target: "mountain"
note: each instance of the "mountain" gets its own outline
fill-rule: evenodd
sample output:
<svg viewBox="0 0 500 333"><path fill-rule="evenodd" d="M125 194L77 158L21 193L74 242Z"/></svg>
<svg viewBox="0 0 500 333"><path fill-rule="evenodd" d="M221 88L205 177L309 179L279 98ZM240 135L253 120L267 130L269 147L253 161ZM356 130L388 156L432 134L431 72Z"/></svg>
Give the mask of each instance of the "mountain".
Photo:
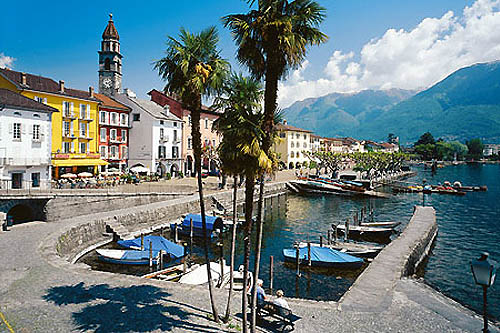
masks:
<svg viewBox="0 0 500 333"><path fill-rule="evenodd" d="M310 130L319 135L328 137L341 136L351 136L360 137L357 130L363 123L373 121L392 108L396 104L409 98L415 94L415 92L401 89L393 89L389 90L366 90L355 93L334 93L317 98L310 98L303 101L296 102L289 107L283 110L283 116L289 124L306 129Z"/></svg>
<svg viewBox="0 0 500 333"><path fill-rule="evenodd" d="M384 100L370 97L373 92L380 97L383 92L367 91L344 97L356 104L355 108L348 108L345 103L331 102L330 96L339 94L328 95L309 102L298 112L295 106L300 107L300 102L293 105L287 110L286 117L291 125L307 127L306 120L319 116L321 120L313 122L317 127L316 133L323 136L350 136L378 141L386 138L388 133L393 133L400 138L400 142L404 144L415 142L425 131L430 131L435 138L464 141L473 138L481 138L487 142L500 142L500 61L469 66L458 70L428 89L406 99L409 93L399 95L400 100L393 104L379 104L376 108L372 101ZM348 114L350 122L333 121L329 119L342 119L339 114ZM301 114L296 123L288 115L288 110L292 110L291 114ZM321 110L312 106L321 105ZM369 97L365 103L366 93ZM366 112L355 112L362 109Z"/></svg>

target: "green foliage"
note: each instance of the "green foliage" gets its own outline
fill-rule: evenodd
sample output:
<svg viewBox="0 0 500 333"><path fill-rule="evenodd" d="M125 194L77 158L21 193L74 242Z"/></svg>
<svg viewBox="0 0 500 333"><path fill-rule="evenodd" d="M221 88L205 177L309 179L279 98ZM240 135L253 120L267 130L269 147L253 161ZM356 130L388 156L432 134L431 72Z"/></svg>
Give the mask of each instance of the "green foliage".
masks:
<svg viewBox="0 0 500 333"><path fill-rule="evenodd" d="M165 175L165 177L168 181L169 180L171 179L171 175L168 171Z"/></svg>
<svg viewBox="0 0 500 333"><path fill-rule="evenodd" d="M436 158L436 145L431 143L426 143L428 144L420 144L415 146L414 148L416 153L420 156L422 160L431 160L435 158Z"/></svg>
<svg viewBox="0 0 500 333"><path fill-rule="evenodd" d="M483 156L483 152L484 146L480 138L476 138L470 140L466 142L466 144L468 148L468 152L467 156L470 160L471 159L477 160L482 158Z"/></svg>
<svg viewBox="0 0 500 333"><path fill-rule="evenodd" d="M434 138L430 132L426 132L421 136L417 142L415 142L414 146L424 145L428 145L429 144L434 145L436 142Z"/></svg>

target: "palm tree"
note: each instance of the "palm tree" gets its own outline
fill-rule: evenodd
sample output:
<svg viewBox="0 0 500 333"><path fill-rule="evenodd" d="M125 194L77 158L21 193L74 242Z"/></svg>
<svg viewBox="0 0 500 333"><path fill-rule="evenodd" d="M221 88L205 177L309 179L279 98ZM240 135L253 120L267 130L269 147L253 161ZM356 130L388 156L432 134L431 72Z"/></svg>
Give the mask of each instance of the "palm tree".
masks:
<svg viewBox="0 0 500 333"><path fill-rule="evenodd" d="M249 0L250 8L256 1L259 7L255 10L251 10L246 14L236 14L223 17L224 24L232 31L234 40L238 45L237 58L243 64L247 65L251 74L257 79L265 79L264 108L264 130L266 134L264 138L262 148L264 153L268 153L271 147L271 139L270 134L274 126L273 121L277 106L278 81L287 74L290 69L297 68L302 62L305 57L308 46L321 44L327 40L327 36L317 28L324 19L326 10L313 0ZM255 331L256 312L253 310L251 331ZM254 292L253 299L253 307L256 303L256 296ZM263 207L261 200L259 197L259 207ZM264 190L263 182L259 189ZM256 289L256 277L253 289ZM261 224L262 220L256 223Z"/></svg>
<svg viewBox="0 0 500 333"><path fill-rule="evenodd" d="M244 173L247 179L245 202L246 206L244 230L245 234L244 281L244 287L247 283L250 252L250 238L252 227L252 215L254 178L269 166L268 157L263 155L260 146L264 133L261 128L262 118L261 104L263 93L261 84L254 80L244 77L240 74L233 74L223 89L223 95L215 99L214 107L225 111L214 124L218 131L224 136L219 148L219 154L224 172L231 174L234 178L233 211L233 226L236 226L236 211L237 175ZM226 312L226 320L229 317L233 286L234 255L236 232L237 228L233 227L231 254L231 265L230 288ZM246 288L244 289L242 302L243 306L243 313L246 313ZM246 327L246 316L243 316L244 327Z"/></svg>
<svg viewBox="0 0 500 333"><path fill-rule="evenodd" d="M227 75L229 68L228 62L221 58L217 46L219 38L215 27L210 27L194 35L181 27L178 39L168 37L165 57L155 62L155 67L158 71L160 76L167 82L164 91L168 93L174 93L180 96L183 106L191 112L192 132L195 163L202 220L202 228L204 236L204 248L209 284L209 292L213 316L215 321L219 323L219 319L213 295L213 286L208 251L208 240L201 173L201 144L200 121L200 112L202 104L202 97L214 94L221 86Z"/></svg>

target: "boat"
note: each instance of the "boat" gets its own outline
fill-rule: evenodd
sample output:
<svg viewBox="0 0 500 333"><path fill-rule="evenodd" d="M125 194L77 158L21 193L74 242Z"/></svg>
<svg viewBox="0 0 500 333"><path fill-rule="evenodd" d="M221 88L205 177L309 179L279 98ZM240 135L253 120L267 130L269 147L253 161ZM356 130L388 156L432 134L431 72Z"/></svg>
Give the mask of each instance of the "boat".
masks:
<svg viewBox="0 0 500 333"><path fill-rule="evenodd" d="M239 291L243 290L244 282L244 266L240 264L238 271L234 271L233 274L233 290ZM253 274L250 272L246 272L248 273L247 284L247 290L250 290L252 285L253 285ZM230 277L228 273L225 277L224 281L222 284L222 286L229 290L230 286Z"/></svg>
<svg viewBox="0 0 500 333"><path fill-rule="evenodd" d="M182 219L181 223L172 223L170 226L173 231L177 229L179 233L186 236L190 236L191 230L191 220L192 222L192 229L194 237L203 237L202 216L199 214L188 214ZM224 222L222 218L218 216L209 215L205 215L206 223L207 233L209 237L216 237L217 234L225 230L224 226Z"/></svg>
<svg viewBox="0 0 500 333"><path fill-rule="evenodd" d="M368 241L381 242L385 243L390 241L390 237L394 231L392 228L377 227L359 226L349 225L348 230L348 238L351 239L361 240ZM339 235L344 235L346 227L345 224L341 224L337 225L333 224L331 228L336 228Z"/></svg>
<svg viewBox="0 0 500 333"><path fill-rule="evenodd" d="M341 186L338 182L336 183L318 179L316 180L308 179L306 180L302 179L297 180L292 180L288 182L295 187L300 191L308 193L330 194L348 196L364 196L373 197L386 198L390 195L380 192L361 189L355 190L348 189L345 184ZM352 184L347 186L353 186Z"/></svg>
<svg viewBox="0 0 500 333"><path fill-rule="evenodd" d="M363 259L326 247L311 246L310 250L311 256L311 266L318 267L353 269L357 269L363 265L364 261ZM299 248L299 257L301 265L308 265L309 260L308 255L309 250L308 247ZM283 249L283 255L286 262L296 262L296 249Z"/></svg>
<svg viewBox="0 0 500 333"><path fill-rule="evenodd" d="M402 223L400 222L384 221L382 222L360 222L360 226L373 227L379 227L394 228L400 225Z"/></svg>
<svg viewBox="0 0 500 333"><path fill-rule="evenodd" d="M150 251L131 250L109 249L98 249L95 251L99 254L99 259L110 263L132 265L150 265ZM159 251L152 251L152 257L151 259L153 264L157 264L159 257Z"/></svg>
<svg viewBox="0 0 500 333"><path fill-rule="evenodd" d="M338 240L329 245L327 244L322 245L315 243L311 243L311 246L332 248L333 249L344 253L358 257L369 258L374 258L384 247L383 245L366 243L344 242ZM299 247L308 247L306 242L299 243Z"/></svg>
<svg viewBox="0 0 500 333"><path fill-rule="evenodd" d="M161 236L153 235L148 235L140 237L130 240L119 240L117 244L125 248L133 250L140 250L149 251L151 246L153 252L163 251L172 259L177 259L185 256L184 247L173 242Z"/></svg>
<svg viewBox="0 0 500 333"><path fill-rule="evenodd" d="M455 181L452 186L455 190L462 191L472 192L473 191L487 191L487 187L486 185L480 186L463 186L460 181Z"/></svg>
<svg viewBox="0 0 500 333"><path fill-rule="evenodd" d="M159 279L163 281L176 281L189 272L199 267L199 263L189 267L184 264L179 264L174 266L166 268L156 272L150 273L140 277L150 279L152 278Z"/></svg>
<svg viewBox="0 0 500 333"><path fill-rule="evenodd" d="M179 279L179 283L194 285L200 285L208 282L207 265L203 264L188 273L184 275ZM221 275L221 264L218 262L210 262L210 266L212 278L213 281L218 281L222 282L225 274L229 274L230 267L225 264L225 260L223 260L223 271Z"/></svg>

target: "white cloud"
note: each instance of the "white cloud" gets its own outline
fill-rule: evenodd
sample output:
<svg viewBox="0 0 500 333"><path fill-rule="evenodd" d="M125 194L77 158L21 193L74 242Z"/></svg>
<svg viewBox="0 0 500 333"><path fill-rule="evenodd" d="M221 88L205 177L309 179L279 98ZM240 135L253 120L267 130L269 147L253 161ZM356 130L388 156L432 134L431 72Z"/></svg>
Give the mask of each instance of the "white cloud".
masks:
<svg viewBox="0 0 500 333"><path fill-rule="evenodd" d="M338 50L334 51L324 70L325 77L315 80L304 80L302 75L305 69L301 70L300 75L289 80L279 84L279 104L283 109L296 101L311 97L316 97L335 92L350 92L365 89L388 89L392 88L417 89L430 86L443 79L457 69L480 62L494 61L500 59L500 0L478 0L469 7L465 7L460 17L449 11L439 18L426 18L411 30L398 29L388 29L381 38L370 40L361 50L357 62L354 52L344 53Z"/></svg>
<svg viewBox="0 0 500 333"><path fill-rule="evenodd" d="M0 53L0 68L11 68L12 65L15 59L15 58L4 55L4 53Z"/></svg>

